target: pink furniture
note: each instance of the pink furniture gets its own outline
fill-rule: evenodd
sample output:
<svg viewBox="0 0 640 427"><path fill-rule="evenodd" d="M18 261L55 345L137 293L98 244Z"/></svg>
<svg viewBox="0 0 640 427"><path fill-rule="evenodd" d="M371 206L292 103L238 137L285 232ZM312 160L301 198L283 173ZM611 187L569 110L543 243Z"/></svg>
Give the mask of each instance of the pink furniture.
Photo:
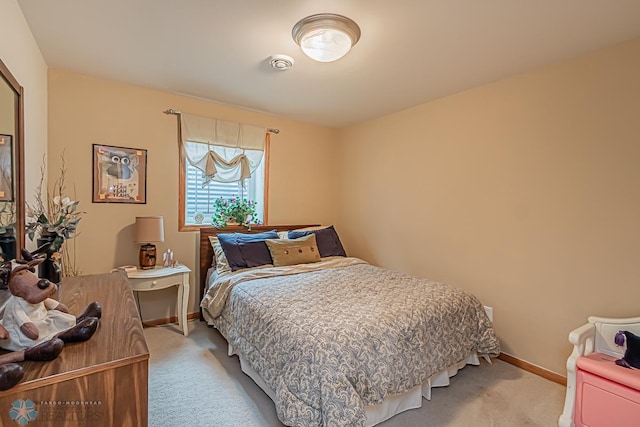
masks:
<svg viewBox="0 0 640 427"><path fill-rule="evenodd" d="M614 364L617 358L600 353L591 353L590 355L578 358L577 363L575 412L574 417L575 426L595 427L602 426L630 427L640 425L640 371L628 369Z"/></svg>
<svg viewBox="0 0 640 427"><path fill-rule="evenodd" d="M628 330L640 336L640 317L621 319L602 318L593 316L588 318L588 323L569 333L569 342L575 346L567 362L567 388L564 409L559 419L559 427L587 426L592 427L614 427L640 426L640 370L623 368L615 364L615 360L623 357L626 347L616 345L614 341L615 335L619 330Z"/></svg>

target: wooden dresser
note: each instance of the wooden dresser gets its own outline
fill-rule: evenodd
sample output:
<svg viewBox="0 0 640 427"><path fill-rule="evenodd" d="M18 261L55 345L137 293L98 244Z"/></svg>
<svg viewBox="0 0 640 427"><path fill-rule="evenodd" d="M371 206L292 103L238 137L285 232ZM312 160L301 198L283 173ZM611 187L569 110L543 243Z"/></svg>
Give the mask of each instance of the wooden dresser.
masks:
<svg viewBox="0 0 640 427"><path fill-rule="evenodd" d="M91 340L83 343L67 344L58 358L49 362L23 362L25 376L22 382L11 389L0 393L0 426L20 425L15 420L16 412L10 413L12 408L33 407L35 411L28 411L28 427L50 426L148 426L148 367L149 353L132 291L124 272L67 278L61 283L59 300L65 303L73 315L79 315L91 301L101 302L103 315L98 328Z"/></svg>

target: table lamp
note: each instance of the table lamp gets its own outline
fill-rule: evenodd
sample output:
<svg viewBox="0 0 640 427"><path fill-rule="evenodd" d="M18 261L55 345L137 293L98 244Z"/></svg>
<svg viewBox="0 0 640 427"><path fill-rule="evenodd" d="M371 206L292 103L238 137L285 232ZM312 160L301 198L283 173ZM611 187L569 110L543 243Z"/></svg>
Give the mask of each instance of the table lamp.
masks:
<svg viewBox="0 0 640 427"><path fill-rule="evenodd" d="M156 264L156 247L151 242L164 242L164 235L163 216L149 216L147 217L136 217L134 236L134 241L138 243L142 243L139 254L139 263L141 269L153 269Z"/></svg>

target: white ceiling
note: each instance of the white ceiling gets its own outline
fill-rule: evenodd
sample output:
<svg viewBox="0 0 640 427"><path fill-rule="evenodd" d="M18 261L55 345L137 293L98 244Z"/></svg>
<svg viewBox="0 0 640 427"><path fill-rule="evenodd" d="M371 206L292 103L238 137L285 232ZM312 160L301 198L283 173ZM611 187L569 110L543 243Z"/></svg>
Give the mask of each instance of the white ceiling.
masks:
<svg viewBox="0 0 640 427"><path fill-rule="evenodd" d="M341 127L394 112L479 85L583 53L640 36L640 0L225 0L17 0L48 66L192 96L333 127ZM291 37L291 28L301 17L322 12L340 13L355 20L363 30L361 39L348 55L335 63L318 63L304 56ZM269 66L267 58L274 54L287 54L295 59L295 66L287 71L276 71Z"/></svg>

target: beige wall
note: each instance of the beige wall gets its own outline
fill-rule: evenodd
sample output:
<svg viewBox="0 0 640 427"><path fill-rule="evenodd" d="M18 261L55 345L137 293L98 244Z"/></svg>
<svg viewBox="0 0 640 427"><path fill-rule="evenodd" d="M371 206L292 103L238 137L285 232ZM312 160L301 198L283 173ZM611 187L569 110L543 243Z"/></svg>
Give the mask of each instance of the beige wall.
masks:
<svg viewBox="0 0 640 427"><path fill-rule="evenodd" d="M342 164L340 230L351 254L381 265L458 285L475 293L483 303L495 308L495 324L505 352L564 375L566 358L571 350L567 340L568 332L584 323L589 315L619 317L640 315L640 138L640 39L537 71L473 89L347 129L341 133L340 157L350 160Z"/></svg>
<svg viewBox="0 0 640 427"><path fill-rule="evenodd" d="M80 235L75 239L77 262L85 274L106 272L118 265L137 264L138 245L132 242L132 226L136 216L163 215L165 219L165 242L157 245L160 254L170 247L178 260L192 269L190 312L197 312L196 283L198 236L197 232L178 232L178 153L176 116L162 114L163 110L172 108L186 112L256 125L281 129L281 134L271 136L271 160L269 218L271 224L294 222L311 223L329 223L336 214L332 201L333 190L337 187L335 163L332 158L335 151L335 131L278 117L140 87L54 69L49 69L49 182L57 178L60 156L64 150L68 171L68 180L70 193L74 186L80 209L87 212L79 226ZM147 205L91 203L92 179L92 143L148 149ZM176 290L172 289L141 295L143 317L148 320L168 317L174 313Z"/></svg>
<svg viewBox="0 0 640 427"><path fill-rule="evenodd" d="M32 200L33 192L38 183L40 166L47 147L47 66L33 37L16 0L0 0L0 15L2 19L2 27L0 31L0 57L20 84L24 89L25 162L25 194L28 202ZM27 240L28 247L33 248L32 244Z"/></svg>

